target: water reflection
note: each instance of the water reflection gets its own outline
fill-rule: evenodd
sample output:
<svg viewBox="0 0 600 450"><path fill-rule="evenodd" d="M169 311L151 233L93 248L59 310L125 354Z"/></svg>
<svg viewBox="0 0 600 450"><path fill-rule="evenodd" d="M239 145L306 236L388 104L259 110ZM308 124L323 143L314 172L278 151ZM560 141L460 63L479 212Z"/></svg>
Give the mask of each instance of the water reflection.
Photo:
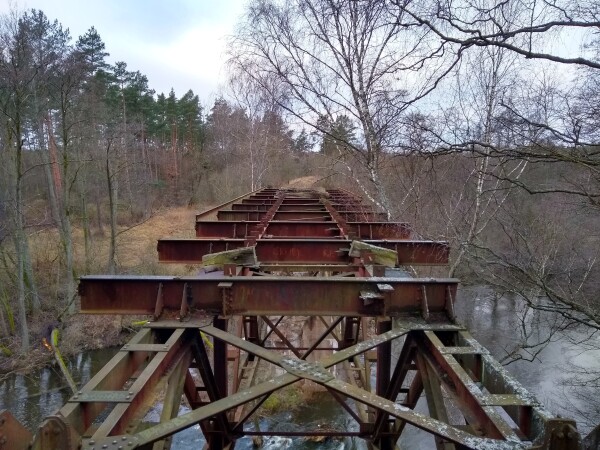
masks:
<svg viewBox="0 0 600 450"><path fill-rule="evenodd" d="M34 431L45 417L52 414L64 404L71 395L69 387L57 367L48 367L24 375L18 374L9 376L0 383L0 409L8 409L24 426ZM66 361L67 365L73 376L78 386L82 386L112 358L118 349L101 349L80 354Z"/></svg>
<svg viewBox="0 0 600 450"><path fill-rule="evenodd" d="M578 389L570 385L574 367L584 367L600 373L600 338L582 329L574 329L552 333L553 329L560 324L561 318L556 315L528 309L514 296L501 296L489 288L482 286L462 287L457 298L456 311L458 317L476 339L488 349L496 359L501 360L511 353L521 342L524 334L529 336L531 342L548 342L546 346L535 347L524 353L527 359L535 355L534 361L518 360L506 366L507 370L531 392L554 414L575 419L582 434L587 434L591 429L586 420L594 405L577 398Z"/></svg>

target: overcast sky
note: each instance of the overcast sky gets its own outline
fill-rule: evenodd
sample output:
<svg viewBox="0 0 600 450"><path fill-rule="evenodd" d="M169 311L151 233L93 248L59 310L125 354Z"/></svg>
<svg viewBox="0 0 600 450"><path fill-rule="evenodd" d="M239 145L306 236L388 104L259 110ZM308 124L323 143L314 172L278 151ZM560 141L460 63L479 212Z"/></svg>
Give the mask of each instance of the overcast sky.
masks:
<svg viewBox="0 0 600 450"><path fill-rule="evenodd" d="M148 77L150 87L160 93L168 93L172 86L179 98L190 88L199 95L202 103L207 104L212 102L225 77L223 65L225 58L225 47L227 36L232 34L236 23L243 11L246 0L104 0L98 1L76 0L0 0L0 13L7 13L12 2L19 10L35 8L43 11L50 20L58 19L63 26L69 29L74 42L92 26L96 27L106 46L106 50L110 53L109 62L125 61L131 71L138 70Z"/></svg>

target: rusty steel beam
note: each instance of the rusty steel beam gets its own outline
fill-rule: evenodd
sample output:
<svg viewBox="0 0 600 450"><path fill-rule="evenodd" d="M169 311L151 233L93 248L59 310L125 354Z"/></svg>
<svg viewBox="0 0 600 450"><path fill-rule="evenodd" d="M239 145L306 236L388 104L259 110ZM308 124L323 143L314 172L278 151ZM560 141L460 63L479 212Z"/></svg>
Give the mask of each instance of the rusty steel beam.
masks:
<svg viewBox="0 0 600 450"><path fill-rule="evenodd" d="M111 434L134 430L138 420L142 418L156 396L154 389L172 372L172 368L188 353L190 339L198 335L197 331L180 329L158 330L143 329L112 358L88 383L72 396L64 406L55 414L45 419L34 439L31 448L35 450L75 450L79 448L82 435L91 436L95 439L101 439ZM99 414L106 410L106 405L112 405L100 423L96 425ZM178 366L182 368L189 366L189 359Z"/></svg>
<svg viewBox="0 0 600 450"><path fill-rule="evenodd" d="M318 211L290 210L284 211L278 210L275 214L273 218L274 221L291 221L295 220L312 221L332 221L331 216L328 212L324 211Z"/></svg>
<svg viewBox="0 0 600 450"><path fill-rule="evenodd" d="M251 197L244 199L239 202L244 205L268 205L274 203L274 199L269 199L267 200L263 199L259 199Z"/></svg>
<svg viewBox="0 0 600 450"><path fill-rule="evenodd" d="M242 201L247 198L251 197L252 194L260 191L253 191L242 195L234 199L214 207L207 210L203 211L196 216L198 218L206 217L212 215L217 211L222 209L228 207L233 204Z"/></svg>
<svg viewBox="0 0 600 450"><path fill-rule="evenodd" d="M196 237L213 238L240 238L242 239L249 235L252 230L258 225L259 221L207 221L197 220L195 225Z"/></svg>
<svg viewBox="0 0 600 450"><path fill-rule="evenodd" d="M351 212L371 212L373 213L378 212L371 206L358 203L340 203L330 202L331 206L340 211Z"/></svg>
<svg viewBox="0 0 600 450"><path fill-rule="evenodd" d="M324 206L320 203L301 203L296 204L283 204L279 207L278 212L293 211L320 211L325 212L326 210Z"/></svg>
<svg viewBox="0 0 600 450"><path fill-rule="evenodd" d="M397 418L443 439L461 445L464 449L481 450L519 450L527 448L526 444L514 441L510 442L501 440L478 437L443 422L419 413L374 394L334 378L324 383L325 387L335 390L341 394L372 407L383 413Z"/></svg>
<svg viewBox="0 0 600 450"><path fill-rule="evenodd" d="M501 406L513 420L523 434L533 441L542 441L551 435L548 428L555 425L556 421L549 412L545 410L539 401L531 394L497 361L467 332L463 330L458 333L450 333L451 339L446 338L445 341L451 340L452 344L443 343L434 335L426 334L430 346L434 351L437 359L444 358L452 363L457 362L460 366L459 373L465 371L483 386L488 393L479 398L480 402L489 406ZM574 433L570 436L564 436L575 449L574 443L577 437ZM562 419L563 425L573 423L566 419Z"/></svg>
<svg viewBox="0 0 600 450"><path fill-rule="evenodd" d="M300 204L281 204L277 211L326 211L324 207L320 204L316 203L304 203ZM253 204L243 203L236 203L231 205L231 209L235 211L268 211L275 202L272 202L268 204L260 203Z"/></svg>
<svg viewBox="0 0 600 450"><path fill-rule="evenodd" d="M271 221L268 225L265 235L282 237L317 238L329 238L340 235L339 229L333 221L326 222L320 221L316 222L302 221ZM411 232L411 228L407 223L397 222L372 222L368 223L358 222L348 222L349 233L354 235L358 239L374 240L381 239L409 239ZM256 220L250 221L239 220L231 221L212 221L196 220L196 237L245 238L260 223Z"/></svg>
<svg viewBox="0 0 600 450"><path fill-rule="evenodd" d="M280 237L323 238L332 238L340 235L340 231L334 222L330 221L329 222L319 221L314 222L304 221L274 221L269 223L265 232L265 236L274 237Z"/></svg>
<svg viewBox="0 0 600 450"><path fill-rule="evenodd" d="M347 221L350 234L354 235L356 239L363 240L394 239L409 239L411 234L411 228L409 224L404 222L359 222Z"/></svg>
<svg viewBox="0 0 600 450"><path fill-rule="evenodd" d="M302 210L280 211L279 210L275 212L273 220L278 221L307 220L305 221L331 221L331 217L328 212L310 210L306 211ZM217 216L218 219L224 221L260 221L266 213L266 211L258 210L237 210L222 210L218 211Z"/></svg>
<svg viewBox="0 0 600 450"><path fill-rule="evenodd" d="M263 218L267 211L259 211L221 210L217 211L217 217L219 221L259 221Z"/></svg>
<svg viewBox="0 0 600 450"><path fill-rule="evenodd" d="M278 211L317 210L325 210L322 201L315 199L302 199L302 202L285 198ZM267 200L245 199L238 203L231 204L231 210L264 211L268 210L271 205L275 203L275 200ZM373 206L365 205L358 203L338 203L332 202L331 205L338 210L348 212L360 212L375 213Z"/></svg>
<svg viewBox="0 0 600 450"><path fill-rule="evenodd" d="M214 327L201 327L205 333L255 355L260 355L270 362L283 368L287 373L250 388L212 402L206 406L129 436L115 436L92 443L85 439L83 443L85 448L90 445L102 445L105 449L111 443L110 439L127 442L128 448L138 448L163 439L181 430L256 399L260 399L273 392L303 378L311 380L346 397L352 398L377 410L418 427L429 433L460 445L464 448L475 450L523 449L527 447L517 441L509 442L478 437L453 426L403 407L391 401L352 385L335 379L326 369L343 362L352 356L362 353L406 334L410 330L404 329L395 329L349 348L343 350L327 358L320 363L307 363L300 360L282 356L265 350L261 347L224 332Z"/></svg>
<svg viewBox="0 0 600 450"><path fill-rule="evenodd" d="M93 438L100 438L119 433L124 433L134 418L139 417L139 410L150 407L148 400L152 395L154 389L161 380L165 376L177 365L176 361L186 357L191 351L192 338L198 335L191 330L178 329L173 331L172 335L163 346L162 351L156 351L153 357L149 358L148 363L138 375L126 391L116 391L127 395L118 401L115 406L99 427L94 431ZM88 391L84 389L80 395L75 395L68 401L78 403L83 401L86 395L91 397L93 403L96 391ZM100 403L106 394L100 390ZM133 349L127 346L124 350L129 352Z"/></svg>
<svg viewBox="0 0 600 450"><path fill-rule="evenodd" d="M386 213L363 211L356 212L352 211L346 211L342 210L338 213L348 222L379 222L387 220L387 215Z"/></svg>
<svg viewBox="0 0 600 450"><path fill-rule="evenodd" d="M299 198L285 197L283 203L284 205L307 204L320 204L320 198ZM241 203L250 205L253 204L272 204L276 201L274 197L266 198L265 197L259 198L253 197L249 197L249 198L241 200Z"/></svg>
<svg viewBox="0 0 600 450"><path fill-rule="evenodd" d="M15 419L9 411L5 410L0 410L0 449L13 450L28 450L33 436L20 422Z"/></svg>
<svg viewBox="0 0 600 450"><path fill-rule="evenodd" d="M151 355L151 351L139 351L131 352L130 349L140 345L155 343L156 338L151 329L142 329L91 379L80 392L85 393L95 391L112 391L121 390L124 385ZM106 403L98 402L94 403L73 401L67 403L60 409L58 421L63 421L72 431L74 435L83 435L97 417L106 407ZM44 420L36 437L41 441L39 447L33 446L35 450L44 448L43 443L46 438L42 430L46 424Z"/></svg>
<svg viewBox="0 0 600 450"><path fill-rule="evenodd" d="M517 439L515 432L502 418L493 406L489 406L482 402L483 393L480 388L476 386L474 380L459 365L452 355L445 355L439 351L441 344L435 336L422 333L415 333L414 338L420 353L427 362L430 368L437 372L439 378L438 382L443 382L447 390L461 406L469 423L477 425L486 436L497 439Z"/></svg>
<svg viewBox="0 0 600 450"><path fill-rule="evenodd" d="M429 314L442 313L447 321L446 312L451 309L458 283L457 279L429 279L316 277L270 276L259 277L229 276L213 278L149 276L145 277L123 276L85 276L80 279L81 312L93 314L155 314L158 290L161 285L162 303L164 310L181 311L183 300L191 311L196 311L200 314L247 315L301 315L396 316L404 314L421 315L425 285Z"/></svg>
<svg viewBox="0 0 600 450"><path fill-rule="evenodd" d="M277 190L272 190L274 191L266 192L260 192L252 195L251 198L255 198L259 199L262 198L269 199L274 198L275 194L279 191Z"/></svg>
<svg viewBox="0 0 600 450"><path fill-rule="evenodd" d="M267 204L262 204L264 203L256 204L250 204L236 203L231 205L231 209L235 211L241 210L250 211L260 211L264 212L268 211L272 204L273 203Z"/></svg>
<svg viewBox="0 0 600 450"><path fill-rule="evenodd" d="M274 263L278 262L305 263L341 264L349 262L348 251L353 241L334 239L311 240L305 239L259 239L256 243L256 253L258 261L262 263ZM203 255L241 248L245 245L244 239L160 239L157 248L160 262L175 263L201 263ZM441 265L448 264L449 248L446 242L405 240L365 240L366 243L380 247L395 250L398 254L398 265Z"/></svg>

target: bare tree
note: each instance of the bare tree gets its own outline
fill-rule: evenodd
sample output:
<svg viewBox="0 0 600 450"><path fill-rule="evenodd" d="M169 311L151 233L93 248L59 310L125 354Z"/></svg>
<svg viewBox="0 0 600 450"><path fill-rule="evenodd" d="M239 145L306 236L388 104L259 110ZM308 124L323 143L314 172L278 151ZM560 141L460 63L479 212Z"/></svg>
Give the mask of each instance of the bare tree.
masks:
<svg viewBox="0 0 600 450"><path fill-rule="evenodd" d="M281 3L269 0L257 0L250 4L242 25L231 44L232 66L235 71L246 73L259 86L268 91L274 77L279 83L277 92L271 92L273 99L293 117L316 128L323 134L328 131L319 127L319 119L326 118L332 124L340 114L347 116L357 124L361 132L357 143L346 142L344 157L358 164L366 174L375 194L375 200L381 208L391 214L392 208L380 173L384 152L393 149L393 137L402 114L417 100L433 90L442 76L447 74L458 58L446 59L442 48L429 38L429 30L409 26L402 15L389 8L385 2L360 0L324 0L296 1Z"/></svg>
<svg viewBox="0 0 600 450"><path fill-rule="evenodd" d="M518 66L516 56L505 48L491 46L476 48L464 55L456 73L456 109L461 113L463 133L474 137L480 141L478 150L471 159L474 163L468 179L473 179L473 183L465 183L465 187L472 186L472 192L465 196L471 204L468 210L463 210L458 222L448 221L449 226L457 237L457 250L448 274L453 276L465 256L472 250L471 246L475 243L513 190L514 186L504 180L507 176L518 181L526 167L527 161L520 161L510 165L506 157L491 158L490 147L498 144L501 138L497 125L502 103L514 95L512 87L521 81L522 66ZM485 0L478 0L479 11L490 11L487 15L493 19L490 23L502 27L509 27L524 13L519 4L508 2L501 8L495 8L496 3ZM484 22L482 28L488 32L489 24ZM476 19L483 18L481 13Z"/></svg>
<svg viewBox="0 0 600 450"><path fill-rule="evenodd" d="M229 81L229 90L236 102L247 114L249 130L245 130L245 150L250 159L244 158L249 163L250 181L250 190L254 191L263 186L264 176L270 165L271 144L269 140L271 136L263 127L262 119L267 117L269 113L276 111L277 106L262 89L258 91L246 74L241 73L236 77L231 77Z"/></svg>
<svg viewBox="0 0 600 450"><path fill-rule="evenodd" d="M25 279L26 275L25 264L26 248L28 244L25 230L24 207L24 179L26 174L23 161L25 149L25 112L27 100L30 94L32 82L35 76L35 71L29 63L31 55L28 39L16 12L2 21L0 33L0 81L0 108L5 126L2 139L6 148L10 150L6 173L10 190L9 199L9 210L13 224L12 229L16 259L17 287L17 304L22 351L29 349L29 328L27 322Z"/></svg>
<svg viewBox="0 0 600 450"><path fill-rule="evenodd" d="M423 0L419 1L393 0L398 17L411 17L416 24L429 30L439 38L446 50L458 53L477 47L493 47L505 49L528 59L545 60L567 65L585 66L600 70L600 62L595 58L582 54L575 57L566 57L548 47L549 35L567 30L575 33L588 30L595 31L600 25L600 7L596 0L585 0L574 2L567 0L556 0L539 2L535 0L492 2L481 1ZM518 4L519 15L511 17L510 21L503 20L497 21L497 17L505 17L506 10L513 10ZM537 35L544 39L536 39Z"/></svg>

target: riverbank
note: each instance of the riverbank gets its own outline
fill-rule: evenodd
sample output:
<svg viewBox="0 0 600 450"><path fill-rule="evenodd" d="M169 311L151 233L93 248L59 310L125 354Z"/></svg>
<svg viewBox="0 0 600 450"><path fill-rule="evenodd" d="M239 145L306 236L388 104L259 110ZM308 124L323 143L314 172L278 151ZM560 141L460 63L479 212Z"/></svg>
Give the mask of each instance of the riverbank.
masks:
<svg viewBox="0 0 600 450"><path fill-rule="evenodd" d="M0 374L18 372L25 373L52 364L55 356L43 344L44 336L48 341L52 328L59 328L61 336L59 346L61 352L66 358L88 350L110 347L124 343L130 335L136 318L109 315L103 316L79 315L66 315L64 302L61 298L60 272L61 250L58 233L55 228L41 228L29 234L32 264L36 274L40 274L36 280L41 301L41 309L37 314L27 317L31 347L25 352L21 351L19 338L15 326L11 329L9 317L16 315L10 301L3 307L8 325L6 330L0 330ZM194 219L199 208L175 207L160 211L138 224L120 227L117 242L118 273L123 274L152 274L187 275L195 270L193 266L177 265L159 265L156 251L156 241L163 237L190 237L194 235ZM107 273L109 241L108 230L93 230L93 238L86 254L83 232L80 228L74 226L73 235L74 264L78 275Z"/></svg>

